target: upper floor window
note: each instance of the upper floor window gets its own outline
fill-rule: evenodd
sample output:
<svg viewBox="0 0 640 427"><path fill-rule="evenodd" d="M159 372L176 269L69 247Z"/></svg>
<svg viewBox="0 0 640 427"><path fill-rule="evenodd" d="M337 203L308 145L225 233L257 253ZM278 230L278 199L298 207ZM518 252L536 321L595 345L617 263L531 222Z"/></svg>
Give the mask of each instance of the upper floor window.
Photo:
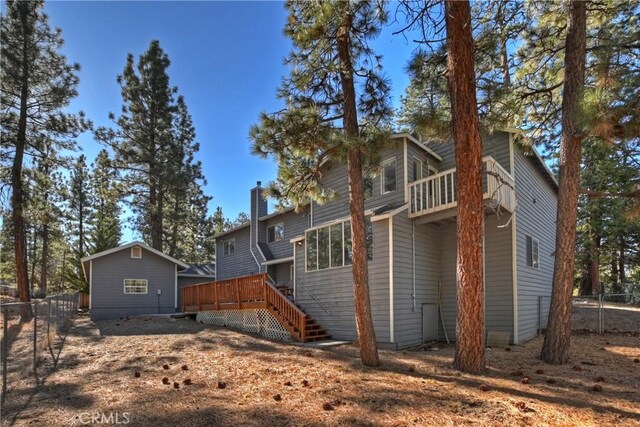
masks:
<svg viewBox="0 0 640 427"><path fill-rule="evenodd" d="M142 248L139 246L135 246L131 247L131 258L135 258L139 259L142 258Z"/></svg>
<svg viewBox="0 0 640 427"><path fill-rule="evenodd" d="M381 165L382 172L381 177L381 193L384 194L396 190L396 159L394 156L393 158L385 160Z"/></svg>
<svg viewBox="0 0 640 427"><path fill-rule="evenodd" d="M423 161L417 157L413 157L412 170L412 181L416 181L426 176L424 175L423 174Z"/></svg>
<svg viewBox="0 0 640 427"><path fill-rule="evenodd" d="M311 230L306 232L306 271L312 271L346 266L352 264L353 254L353 250L350 221L347 220ZM366 232L367 252L369 261L373 259L373 240L372 225L370 218L366 218Z"/></svg>
<svg viewBox="0 0 640 427"><path fill-rule="evenodd" d="M530 236L526 236L526 265L533 268L538 269L540 265L539 262L539 240Z"/></svg>
<svg viewBox="0 0 640 427"><path fill-rule="evenodd" d="M270 243L282 240L284 239L284 228L283 223L279 223L267 227L267 242Z"/></svg>
<svg viewBox="0 0 640 427"><path fill-rule="evenodd" d="M364 199L366 200L372 197L373 197L373 177L369 174L365 174L363 177L363 181Z"/></svg>
<svg viewBox="0 0 640 427"><path fill-rule="evenodd" d="M229 255L234 253L235 251L235 239L230 239L232 240L225 240L223 243L223 249L224 255Z"/></svg>

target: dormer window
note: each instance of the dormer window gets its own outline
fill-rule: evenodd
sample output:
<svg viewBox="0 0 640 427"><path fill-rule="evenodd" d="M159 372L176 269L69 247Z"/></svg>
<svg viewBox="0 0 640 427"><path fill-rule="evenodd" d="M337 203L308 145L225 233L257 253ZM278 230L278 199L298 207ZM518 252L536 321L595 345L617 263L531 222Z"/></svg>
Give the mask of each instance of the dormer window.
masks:
<svg viewBox="0 0 640 427"><path fill-rule="evenodd" d="M142 258L142 248L139 246L133 246L131 249L131 258L135 258L138 259Z"/></svg>

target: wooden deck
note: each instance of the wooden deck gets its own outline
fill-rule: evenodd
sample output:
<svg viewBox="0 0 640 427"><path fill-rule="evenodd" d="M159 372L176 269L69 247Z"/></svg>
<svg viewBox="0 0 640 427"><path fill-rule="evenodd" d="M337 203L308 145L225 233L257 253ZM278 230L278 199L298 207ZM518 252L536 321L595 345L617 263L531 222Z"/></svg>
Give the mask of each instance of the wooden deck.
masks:
<svg viewBox="0 0 640 427"><path fill-rule="evenodd" d="M183 295L183 313L196 313L202 311L213 311L237 309L267 309L290 334L297 341L302 342L315 341L330 338L326 331L291 301L271 283L267 274L263 273L256 275L246 276L230 279L187 286L182 289Z"/></svg>

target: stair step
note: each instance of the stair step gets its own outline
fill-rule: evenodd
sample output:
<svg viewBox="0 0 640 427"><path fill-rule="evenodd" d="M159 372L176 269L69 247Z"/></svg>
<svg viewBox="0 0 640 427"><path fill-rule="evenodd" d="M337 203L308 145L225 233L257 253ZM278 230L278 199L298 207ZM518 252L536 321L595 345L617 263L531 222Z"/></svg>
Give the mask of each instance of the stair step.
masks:
<svg viewBox="0 0 640 427"><path fill-rule="evenodd" d="M329 339L332 337L329 335L319 335L315 336L309 336L305 337L304 341L307 342L319 341L322 340Z"/></svg>
<svg viewBox="0 0 640 427"><path fill-rule="evenodd" d="M313 336L324 335L328 332L326 330L322 329L317 329L319 330L306 331L306 335L309 336Z"/></svg>

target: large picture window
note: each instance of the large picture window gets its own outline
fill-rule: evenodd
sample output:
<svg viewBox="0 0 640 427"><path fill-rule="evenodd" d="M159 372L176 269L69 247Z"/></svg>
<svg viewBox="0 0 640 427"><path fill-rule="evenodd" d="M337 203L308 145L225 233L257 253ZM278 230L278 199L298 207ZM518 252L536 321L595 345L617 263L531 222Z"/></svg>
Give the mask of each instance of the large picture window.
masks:
<svg viewBox="0 0 640 427"><path fill-rule="evenodd" d="M353 254L350 222L349 220L306 231L306 271L312 271L347 266L352 264ZM366 218L366 235L368 259L373 260L373 243L372 224L369 218Z"/></svg>
<svg viewBox="0 0 640 427"><path fill-rule="evenodd" d="M381 178L381 193L384 194L396 190L396 157L384 161L381 165L382 171Z"/></svg>
<svg viewBox="0 0 640 427"><path fill-rule="evenodd" d="M530 236L526 236L526 262L527 266L537 269L539 269L540 264L539 263L539 240Z"/></svg>
<svg viewBox="0 0 640 427"><path fill-rule="evenodd" d="M148 294L148 279L124 279L124 294Z"/></svg>
<svg viewBox="0 0 640 427"><path fill-rule="evenodd" d="M278 223L267 227L267 242L270 243L282 240L284 239L284 228L283 223Z"/></svg>

